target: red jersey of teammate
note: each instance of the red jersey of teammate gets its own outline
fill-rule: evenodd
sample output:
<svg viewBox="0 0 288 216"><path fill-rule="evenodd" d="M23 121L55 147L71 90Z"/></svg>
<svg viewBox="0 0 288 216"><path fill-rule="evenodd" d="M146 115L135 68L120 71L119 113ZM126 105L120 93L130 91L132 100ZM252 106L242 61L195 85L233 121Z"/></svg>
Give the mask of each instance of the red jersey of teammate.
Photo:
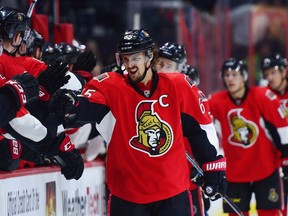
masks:
<svg viewBox="0 0 288 216"><path fill-rule="evenodd" d="M27 72L31 74L37 78L40 73L40 72L47 68L47 65L43 62L31 57L16 57L12 55L10 55L5 52L4 51L0 58L0 74L4 76L9 80L14 76L18 74L23 74L21 73Z"/></svg>
<svg viewBox="0 0 288 216"><path fill-rule="evenodd" d="M103 121L111 123L102 130L111 135L108 139L107 165L107 180L108 186L112 194L128 201L139 203L147 203L167 198L178 194L188 189L190 183L189 172L186 159L183 132L187 131L191 129L191 136L195 138L191 146L195 145L197 149L192 149L194 153L201 152L201 158L208 160L212 157L216 158L216 151L213 145L209 142L214 136L213 131L215 131L211 118L202 103L205 99L196 86L190 80L182 74L154 74L151 92L145 91L146 97L138 93L129 82L130 81L119 74L111 72L103 74L95 78L88 83L82 93L92 103L105 105L109 107L110 111L102 120L97 128L102 135L101 125ZM201 128L207 133L200 133L191 127L183 129L182 125L184 120L182 115L189 116L195 119L198 124L197 128ZM95 109L95 115L99 115L99 110ZM107 132L107 128L110 128L111 132ZM170 113L175 113L174 117ZM107 116L114 117L109 119Z"/></svg>
<svg viewBox="0 0 288 216"><path fill-rule="evenodd" d="M278 150L274 147L282 145L288 144L288 123L284 113L280 106L279 98L269 89L258 87L250 87L245 99L238 106L233 102L229 96L228 91L222 91L212 94L209 98L209 103L211 112L215 119L219 120L221 124L222 140L223 147L227 161L227 179L232 182L243 182L256 181L267 177L279 167L279 158L277 155ZM273 144L270 133L268 133L267 122L273 125L279 134L281 143L277 143Z"/></svg>

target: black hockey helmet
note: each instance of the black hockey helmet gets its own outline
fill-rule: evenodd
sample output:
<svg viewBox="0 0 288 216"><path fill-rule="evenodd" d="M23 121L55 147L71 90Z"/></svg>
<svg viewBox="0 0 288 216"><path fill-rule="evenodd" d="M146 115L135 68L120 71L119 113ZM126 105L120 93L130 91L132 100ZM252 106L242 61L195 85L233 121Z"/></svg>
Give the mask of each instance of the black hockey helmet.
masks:
<svg viewBox="0 0 288 216"><path fill-rule="evenodd" d="M128 30L125 32L120 40L117 45L116 60L118 66L122 65L121 55L124 54L131 54L140 52L144 52L145 54L148 58L152 58L152 55L155 51L156 45L152 38L150 36L148 32L144 29L137 29L135 30Z"/></svg>
<svg viewBox="0 0 288 216"><path fill-rule="evenodd" d="M199 70L195 69L197 68L190 65L186 64L183 69L182 72L183 73L188 76L190 77L190 79L194 81L197 86L200 84L199 72L197 71Z"/></svg>
<svg viewBox="0 0 288 216"><path fill-rule="evenodd" d="M283 58L280 53L275 53L271 55L267 57L266 57L262 60L261 65L262 72L265 72L263 71L270 68L279 67L281 69L285 69L287 66L287 62L286 58Z"/></svg>
<svg viewBox="0 0 288 216"><path fill-rule="evenodd" d="M62 51L62 55L63 61L69 64L73 64L76 63L77 59L81 52L79 48L73 45L63 42L62 42L55 45Z"/></svg>
<svg viewBox="0 0 288 216"><path fill-rule="evenodd" d="M41 34L36 31L37 30L32 29L29 35L29 36L25 42L26 42L27 48L27 53L28 55L32 55L33 54L35 49L38 48L42 49L42 47L45 43L45 40Z"/></svg>
<svg viewBox="0 0 288 216"><path fill-rule="evenodd" d="M150 50L152 51L155 47L155 44L153 40L145 29L139 29L135 30L127 30L122 37L118 43L117 48L117 53L122 54L130 54Z"/></svg>
<svg viewBox="0 0 288 216"><path fill-rule="evenodd" d="M233 70L240 71L243 77L245 82L248 81L248 66L246 62L242 60L238 60L235 58L230 58L226 60L225 60L222 66L221 75L223 79L224 75L224 72L227 70Z"/></svg>
<svg viewBox="0 0 288 216"><path fill-rule="evenodd" d="M46 42L42 47L42 53L43 51L42 58L42 59L47 65L51 63L56 60L62 60L62 50L55 44L51 42Z"/></svg>
<svg viewBox="0 0 288 216"><path fill-rule="evenodd" d="M185 64L187 60L186 55L186 50L184 46L182 45L177 44L172 42L168 42L163 45L163 46L159 48L158 55L159 57L163 57L173 61L179 64Z"/></svg>
<svg viewBox="0 0 288 216"><path fill-rule="evenodd" d="M24 38L25 33L28 29L30 18L28 17L23 13L15 9L8 7L3 7L1 8L0 9L0 34L3 39L7 39L11 40L13 38L16 33L20 32Z"/></svg>

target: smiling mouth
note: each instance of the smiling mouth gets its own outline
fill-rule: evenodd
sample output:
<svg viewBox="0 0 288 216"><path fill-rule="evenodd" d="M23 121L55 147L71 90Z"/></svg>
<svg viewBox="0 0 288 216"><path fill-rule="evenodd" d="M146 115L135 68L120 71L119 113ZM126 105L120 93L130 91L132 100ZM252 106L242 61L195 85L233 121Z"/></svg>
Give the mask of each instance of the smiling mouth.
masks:
<svg viewBox="0 0 288 216"><path fill-rule="evenodd" d="M129 73L132 74L132 75L137 73L137 69L135 70L129 70Z"/></svg>

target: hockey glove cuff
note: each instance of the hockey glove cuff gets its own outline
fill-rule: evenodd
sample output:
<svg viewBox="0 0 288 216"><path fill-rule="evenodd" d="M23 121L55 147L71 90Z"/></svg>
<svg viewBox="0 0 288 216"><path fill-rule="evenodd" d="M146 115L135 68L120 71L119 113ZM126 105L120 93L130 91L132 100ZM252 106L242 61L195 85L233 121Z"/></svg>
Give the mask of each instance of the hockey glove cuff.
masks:
<svg viewBox="0 0 288 216"><path fill-rule="evenodd" d="M220 155L218 156L217 156L215 160L206 163L202 165L203 173L203 180L204 182L202 187L204 191L204 192L212 201L216 200L222 196L220 195L225 193L227 189L227 184L226 175L225 170L226 172L226 160L227 159Z"/></svg>
<svg viewBox="0 0 288 216"><path fill-rule="evenodd" d="M84 162L82 157L80 153L75 149L75 145L73 144L68 136L63 133L58 136L58 139L56 144L52 149L52 154L53 152L55 162L59 164L61 167L61 174L63 174L67 180L74 179L78 180L82 175L84 170Z"/></svg>
<svg viewBox="0 0 288 216"><path fill-rule="evenodd" d="M11 98L15 98L16 105L18 110L23 106L24 106L28 103L36 101L39 97L39 89L38 82L36 78L30 74L26 73L25 73L14 76L11 80L10 80L5 83L1 88L0 91L4 92L9 95L11 95Z"/></svg>

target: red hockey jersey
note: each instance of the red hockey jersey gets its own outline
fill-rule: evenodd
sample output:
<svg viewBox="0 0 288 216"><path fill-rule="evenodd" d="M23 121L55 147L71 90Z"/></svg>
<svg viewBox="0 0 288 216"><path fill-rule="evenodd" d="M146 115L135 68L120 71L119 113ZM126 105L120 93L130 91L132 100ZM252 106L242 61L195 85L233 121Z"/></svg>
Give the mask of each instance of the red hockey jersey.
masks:
<svg viewBox="0 0 288 216"><path fill-rule="evenodd" d="M47 68L47 66L45 63L31 57L17 57L9 55L6 53L4 51L0 58L0 73L9 80L14 76L22 73L27 72L31 74L36 77L38 77L39 73L43 70Z"/></svg>
<svg viewBox="0 0 288 216"><path fill-rule="evenodd" d="M108 142L107 163L107 183L112 194L126 200L137 203L147 203L171 197L188 189L190 180L185 151L183 132L189 134L194 138L195 143L189 144L197 146L192 152L202 152L198 156L204 160L208 160L216 156L216 151L211 142L218 142L212 120L202 103L206 98L199 91L190 79L182 74L154 74L151 92L145 92L141 94L130 84L128 80L119 74L113 72L100 75L89 82L82 93L90 102L107 106L110 112L104 116L96 127ZM196 131L193 124L183 130L182 126L188 117L197 121ZM83 112L87 115L92 110L87 108ZM95 115L99 115L100 110L95 110ZM100 126L108 122L105 127Z"/></svg>
<svg viewBox="0 0 288 216"><path fill-rule="evenodd" d="M209 103L211 112L215 119L219 121L221 125L222 139L222 144L227 161L227 171L226 169L227 180L233 182L247 182L260 180L268 176L279 167L279 156L276 146L280 147L288 144L288 123L278 98L271 90L260 87L251 87L246 97L241 104L236 105L229 96L228 91L222 91L212 94L209 98ZM275 134L267 129L272 127L277 130L271 130L277 133L276 136L280 137L280 140L276 139L273 144L272 138Z"/></svg>

